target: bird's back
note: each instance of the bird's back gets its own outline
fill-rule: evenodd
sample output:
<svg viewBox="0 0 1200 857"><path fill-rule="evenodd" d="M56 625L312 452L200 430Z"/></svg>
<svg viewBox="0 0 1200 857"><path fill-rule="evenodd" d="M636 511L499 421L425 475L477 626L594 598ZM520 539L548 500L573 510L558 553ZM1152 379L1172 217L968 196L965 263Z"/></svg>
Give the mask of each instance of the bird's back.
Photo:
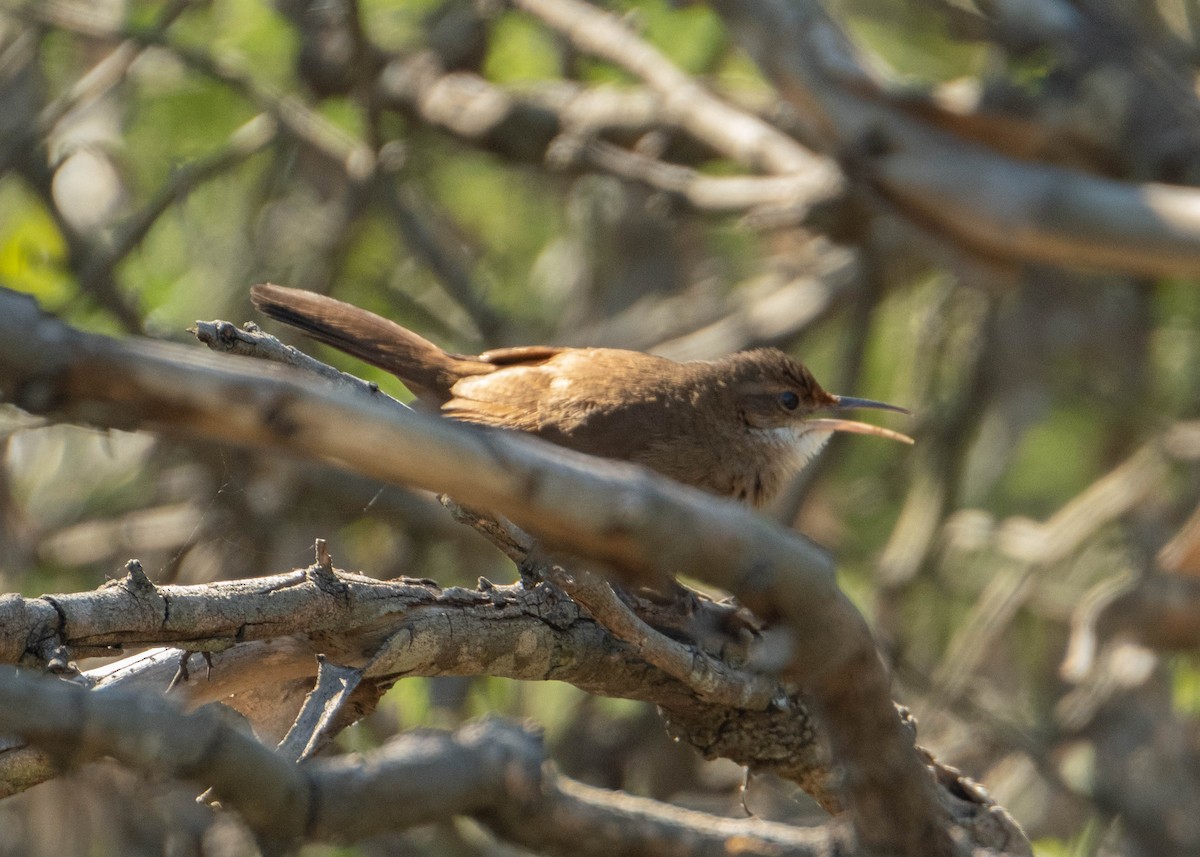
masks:
<svg viewBox="0 0 1200 857"><path fill-rule="evenodd" d="M682 433L691 404L687 383L681 383L687 365L632 350L590 349L561 349L546 359L502 365L489 374L464 377L451 387L452 398L441 407L445 415L466 422L523 430L579 451L611 458L637 460L638 454L662 437Z"/></svg>

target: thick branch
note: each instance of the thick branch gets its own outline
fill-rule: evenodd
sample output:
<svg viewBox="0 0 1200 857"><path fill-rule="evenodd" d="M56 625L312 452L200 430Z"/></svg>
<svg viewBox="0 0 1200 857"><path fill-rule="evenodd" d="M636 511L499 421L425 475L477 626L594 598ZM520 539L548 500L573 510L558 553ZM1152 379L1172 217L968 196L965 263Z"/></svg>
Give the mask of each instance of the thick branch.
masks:
<svg viewBox="0 0 1200 857"><path fill-rule="evenodd" d="M180 777L212 790L240 814L263 843L276 850L305 840L345 842L470 813L507 839L552 854L676 854L723 855L734 841L740 854L817 856L844 844L844 828L834 822L827 829L803 830L752 820L723 819L577 784L545 768L540 738L498 719L470 725L455 732L410 731L368 755L315 760L302 767L266 748L208 709L185 714L166 701L148 694L117 693L99 696L67 682L10 673L0 675L0 729L26 734L64 763L77 764L107 755L149 775Z"/></svg>
<svg viewBox="0 0 1200 857"><path fill-rule="evenodd" d="M190 586L136 587L134 574L94 591L29 599L9 595L2 603L3 659L65 662L74 655L114 651L106 647L170 642L211 655L211 675L198 655L191 659L192 672L204 677L176 685L170 696L191 706L223 701L243 713L261 737L278 740L296 710L283 702L299 682L310 682L317 670L317 652L364 673L364 680L386 688L401 676L491 675L530 681L559 680L603 696L637 699L663 707L675 731L708 757L729 757L756 770L769 770L800 784L818 801L836 811L835 777L807 709L780 686L747 699L743 675L694 648L694 671L675 676L656 670L636 648L617 639L558 592L545 586L489 586L483 590L441 589L426 580L380 581L342 572L334 587L303 571L263 578ZM133 689L163 692L180 664L180 651L159 648L87 672L84 677L98 692ZM54 775L47 759L17 747L0 749L0 795L19 791ZM696 624L719 626L721 615L705 616L702 603ZM719 703L721 698L743 700L738 708ZM268 705L258 698L267 687ZM686 648L675 642L672 653Z"/></svg>

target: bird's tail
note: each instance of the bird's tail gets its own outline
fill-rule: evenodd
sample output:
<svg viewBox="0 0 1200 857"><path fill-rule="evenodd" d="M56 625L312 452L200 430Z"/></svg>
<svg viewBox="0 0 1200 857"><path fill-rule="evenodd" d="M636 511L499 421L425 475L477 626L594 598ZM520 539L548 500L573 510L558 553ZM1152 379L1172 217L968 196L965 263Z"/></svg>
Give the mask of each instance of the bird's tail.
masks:
<svg viewBox="0 0 1200 857"><path fill-rule="evenodd" d="M268 316L298 329L310 337L396 375L420 400L439 405L453 397L449 389L464 376L491 373L496 367L477 359L449 353L413 332L372 312L320 294L271 284L257 284L250 289L253 304Z"/></svg>

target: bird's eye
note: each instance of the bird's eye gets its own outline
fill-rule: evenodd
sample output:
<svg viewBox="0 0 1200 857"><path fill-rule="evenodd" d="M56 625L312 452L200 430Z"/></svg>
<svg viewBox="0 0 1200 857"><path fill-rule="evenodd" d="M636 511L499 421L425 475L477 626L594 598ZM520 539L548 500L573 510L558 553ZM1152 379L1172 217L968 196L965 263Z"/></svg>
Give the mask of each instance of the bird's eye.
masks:
<svg viewBox="0 0 1200 857"><path fill-rule="evenodd" d="M778 400L782 407L789 411L795 410L800 405L800 398L797 393L790 391L786 391L779 394Z"/></svg>

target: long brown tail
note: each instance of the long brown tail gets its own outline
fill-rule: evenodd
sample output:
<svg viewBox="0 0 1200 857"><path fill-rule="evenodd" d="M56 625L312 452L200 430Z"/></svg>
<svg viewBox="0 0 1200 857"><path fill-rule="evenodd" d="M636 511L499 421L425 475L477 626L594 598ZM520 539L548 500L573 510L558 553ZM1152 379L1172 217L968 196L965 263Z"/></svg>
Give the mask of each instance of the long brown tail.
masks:
<svg viewBox="0 0 1200 857"><path fill-rule="evenodd" d="M483 361L449 353L409 330L369 311L320 294L271 284L258 284L251 287L251 297L255 306L266 315L300 330L313 339L338 349L394 374L421 400L439 405L453 398L449 390L461 377L492 372L496 368Z"/></svg>

